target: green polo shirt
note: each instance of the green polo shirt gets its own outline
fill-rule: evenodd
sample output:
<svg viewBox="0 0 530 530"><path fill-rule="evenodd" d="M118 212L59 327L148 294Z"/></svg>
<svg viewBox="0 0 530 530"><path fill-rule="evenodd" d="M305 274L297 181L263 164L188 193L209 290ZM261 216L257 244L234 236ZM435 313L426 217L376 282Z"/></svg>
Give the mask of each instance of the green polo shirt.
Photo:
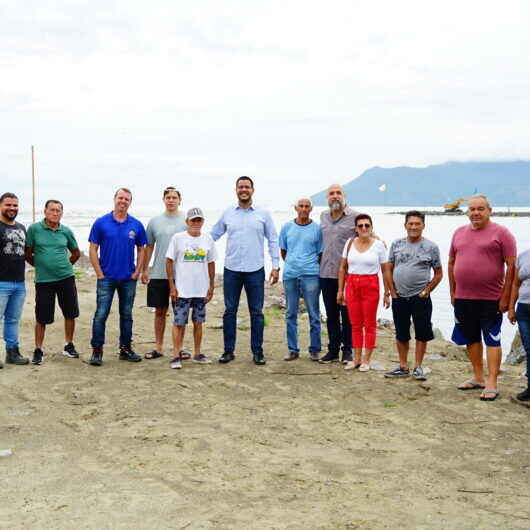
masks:
<svg viewBox="0 0 530 530"><path fill-rule="evenodd" d="M67 250L73 251L79 247L72 231L67 227L60 224L56 230L52 230L43 220L33 224L28 228L25 245L33 249L35 268L35 283L41 283L59 281L70 277L74 275L73 267L69 260L69 254Z"/></svg>

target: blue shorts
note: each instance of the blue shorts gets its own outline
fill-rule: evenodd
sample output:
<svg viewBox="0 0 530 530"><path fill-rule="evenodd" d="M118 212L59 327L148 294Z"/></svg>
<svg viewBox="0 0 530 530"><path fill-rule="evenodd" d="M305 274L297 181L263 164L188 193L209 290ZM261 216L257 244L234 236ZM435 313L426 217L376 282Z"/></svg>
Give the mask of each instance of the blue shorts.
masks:
<svg viewBox="0 0 530 530"><path fill-rule="evenodd" d="M481 341L483 336L485 345L493 347L501 347L501 329L503 316L499 309L499 300L478 300L456 299L454 305L455 326L453 331L452 338L453 342L459 345L470 345Z"/></svg>
<svg viewBox="0 0 530 530"><path fill-rule="evenodd" d="M185 326L188 322L190 307L192 310L192 322L197 323L204 323L206 318L206 302L205 298L177 298L176 302L173 304L174 316L174 324L178 326Z"/></svg>

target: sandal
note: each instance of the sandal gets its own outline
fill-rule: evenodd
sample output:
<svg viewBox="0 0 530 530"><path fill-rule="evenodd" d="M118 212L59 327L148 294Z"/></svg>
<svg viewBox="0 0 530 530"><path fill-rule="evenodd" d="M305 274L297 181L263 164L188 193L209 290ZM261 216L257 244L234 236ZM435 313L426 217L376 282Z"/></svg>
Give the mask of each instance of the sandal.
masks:
<svg viewBox="0 0 530 530"><path fill-rule="evenodd" d="M181 360L188 360L192 357L191 352L190 352L187 350L181 350L179 353Z"/></svg>
<svg viewBox="0 0 530 530"><path fill-rule="evenodd" d="M483 384L477 381L473 380L468 380L461 384L461 385L457 386L457 389L463 391L479 389L484 389L485 387Z"/></svg>
<svg viewBox="0 0 530 530"><path fill-rule="evenodd" d="M145 353L144 357L146 358L144 359L156 359L164 356L163 355L163 354L156 351L157 350L152 350L152 351Z"/></svg>
<svg viewBox="0 0 530 530"><path fill-rule="evenodd" d="M480 400L483 401L495 401L500 394L499 394L498 390L485 388L483 391L481 397L480 395ZM487 397L483 394L493 394L493 397Z"/></svg>

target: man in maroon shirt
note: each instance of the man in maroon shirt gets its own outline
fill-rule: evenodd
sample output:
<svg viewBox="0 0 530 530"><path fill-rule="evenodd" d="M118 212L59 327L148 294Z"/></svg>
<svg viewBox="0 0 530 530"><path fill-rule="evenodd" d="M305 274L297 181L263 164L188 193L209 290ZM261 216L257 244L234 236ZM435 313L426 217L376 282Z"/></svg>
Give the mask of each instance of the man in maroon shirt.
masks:
<svg viewBox="0 0 530 530"><path fill-rule="evenodd" d="M501 338L502 313L507 311L517 252L515 238L506 228L490 221L491 207L485 195L475 195L468 202L468 214L470 224L457 229L453 236L449 253L448 270L451 300L454 307L455 323L452 340L459 345L466 345L474 373L474 378L462 384L457 388L461 390L482 389L481 401L493 401L498 397L497 380L502 357ZM482 336L486 345L488 370L488 377L486 383L484 377Z"/></svg>

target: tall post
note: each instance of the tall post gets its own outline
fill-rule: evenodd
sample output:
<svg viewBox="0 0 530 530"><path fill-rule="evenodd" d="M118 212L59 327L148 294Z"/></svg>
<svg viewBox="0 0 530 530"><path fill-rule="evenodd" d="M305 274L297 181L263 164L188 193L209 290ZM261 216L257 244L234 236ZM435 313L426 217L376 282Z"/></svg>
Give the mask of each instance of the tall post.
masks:
<svg viewBox="0 0 530 530"><path fill-rule="evenodd" d="M32 167L32 213L33 223L37 222L36 221L36 212L35 191L35 164L34 147L35 146L31 145Z"/></svg>

